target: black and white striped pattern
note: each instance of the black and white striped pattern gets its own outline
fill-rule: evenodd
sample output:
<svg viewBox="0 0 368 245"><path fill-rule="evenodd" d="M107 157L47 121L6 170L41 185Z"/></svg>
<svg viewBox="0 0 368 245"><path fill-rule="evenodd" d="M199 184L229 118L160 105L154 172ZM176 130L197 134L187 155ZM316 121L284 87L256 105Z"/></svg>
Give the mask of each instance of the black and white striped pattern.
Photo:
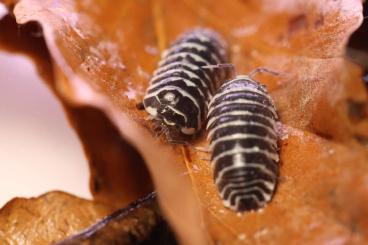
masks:
<svg viewBox="0 0 368 245"><path fill-rule="evenodd" d="M210 148L212 152L211 161L212 167L214 171L214 179L225 206L237 211L255 210L260 208L270 201L275 190L277 182L279 157L277 151L277 142L278 138L275 132L275 124L278 117L272 100L268 94L264 86L253 80L247 76L239 76L234 79L227 82L221 86L218 92L212 99L209 105L207 128L209 132L207 137L210 141Z"/></svg>
<svg viewBox="0 0 368 245"><path fill-rule="evenodd" d="M145 109L154 119L158 120L164 124L170 129L177 130L186 135L192 135L196 133L200 130L205 119L208 109L208 103L219 86L228 76L226 69L215 69L213 65L228 63L227 56L226 44L218 34L211 30L198 28L186 33L175 42L169 49L164 52L148 88L143 102Z"/></svg>

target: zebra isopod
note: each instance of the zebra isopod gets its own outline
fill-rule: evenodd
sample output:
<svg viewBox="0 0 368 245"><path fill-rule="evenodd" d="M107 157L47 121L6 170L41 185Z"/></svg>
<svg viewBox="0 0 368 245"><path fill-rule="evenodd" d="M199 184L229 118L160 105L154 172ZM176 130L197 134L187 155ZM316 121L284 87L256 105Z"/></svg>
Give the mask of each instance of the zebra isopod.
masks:
<svg viewBox="0 0 368 245"><path fill-rule="evenodd" d="M252 210L256 210L265 206L271 199L276 188L278 172L278 164L279 158L277 150L277 143L278 139L275 129L275 125L278 118L274 104L265 87L252 79L248 76L237 76L236 78L226 82L221 86L216 94L210 101L207 122L208 138L210 142L211 158L211 165L213 169L215 183L226 207L239 212Z"/></svg>
<svg viewBox="0 0 368 245"><path fill-rule="evenodd" d="M222 81L228 77L228 71L225 69L216 69L215 65L223 64L228 62L226 43L219 34L210 29L198 28L184 34L165 51L162 53L161 60L158 67L155 71L151 80L143 101L144 108L150 115L153 119L158 121L168 129L180 132L185 135L192 135L197 133L201 128L206 117L209 100L210 100Z"/></svg>

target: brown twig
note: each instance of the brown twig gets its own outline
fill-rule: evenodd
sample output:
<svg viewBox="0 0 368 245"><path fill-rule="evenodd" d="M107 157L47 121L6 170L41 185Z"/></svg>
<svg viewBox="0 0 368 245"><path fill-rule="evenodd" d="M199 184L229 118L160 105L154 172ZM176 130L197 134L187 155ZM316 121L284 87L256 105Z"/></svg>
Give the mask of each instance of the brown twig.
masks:
<svg viewBox="0 0 368 245"><path fill-rule="evenodd" d="M92 244L145 244L149 241L162 238L155 233L164 231L168 237L175 245L175 240L171 232L167 232L167 226L165 222L161 217L158 205L156 201L156 193L154 192L136 201L125 208L118 210L77 234L55 244L56 245Z"/></svg>

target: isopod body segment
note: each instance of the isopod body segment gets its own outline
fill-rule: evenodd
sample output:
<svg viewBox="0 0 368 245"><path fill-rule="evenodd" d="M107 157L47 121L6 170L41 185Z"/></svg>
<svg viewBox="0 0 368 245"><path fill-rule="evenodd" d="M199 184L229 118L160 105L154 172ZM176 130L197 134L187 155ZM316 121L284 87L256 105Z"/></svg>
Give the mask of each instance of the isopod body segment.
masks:
<svg viewBox="0 0 368 245"><path fill-rule="evenodd" d="M198 28L184 34L165 51L162 53L161 60L158 67L155 71L151 80L143 101L144 108L154 120L160 121L167 128L176 130L185 135L193 135L200 131L205 120L208 109L208 104L210 100L222 81L226 79L228 75L226 69L217 69L213 66L228 62L226 43L219 34L209 29Z"/></svg>
<svg viewBox="0 0 368 245"><path fill-rule="evenodd" d="M215 183L225 206L236 211L241 211L256 210L263 207L271 200L277 185L278 167L279 156L277 150L278 137L275 131L275 125L278 118L274 104L265 87L247 76L237 76L236 78L226 82L221 86L215 96L210 100L207 122L208 138L210 142L211 156L211 165L213 169Z"/></svg>

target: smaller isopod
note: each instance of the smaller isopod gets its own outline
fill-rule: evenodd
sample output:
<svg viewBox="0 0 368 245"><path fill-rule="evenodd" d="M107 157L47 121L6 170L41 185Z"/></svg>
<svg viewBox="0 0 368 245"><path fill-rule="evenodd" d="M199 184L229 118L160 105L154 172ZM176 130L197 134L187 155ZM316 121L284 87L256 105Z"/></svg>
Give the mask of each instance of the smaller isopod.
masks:
<svg viewBox="0 0 368 245"><path fill-rule="evenodd" d="M228 63L227 45L221 36L214 31L206 28L197 28L184 34L180 37L163 53L158 67L155 71L151 80L143 101L143 106L153 119L159 122L166 128L172 131L178 132L184 135L194 135L200 131L204 123L208 109L208 104L213 95L220 85L228 76L226 69L215 69L216 65Z"/></svg>

